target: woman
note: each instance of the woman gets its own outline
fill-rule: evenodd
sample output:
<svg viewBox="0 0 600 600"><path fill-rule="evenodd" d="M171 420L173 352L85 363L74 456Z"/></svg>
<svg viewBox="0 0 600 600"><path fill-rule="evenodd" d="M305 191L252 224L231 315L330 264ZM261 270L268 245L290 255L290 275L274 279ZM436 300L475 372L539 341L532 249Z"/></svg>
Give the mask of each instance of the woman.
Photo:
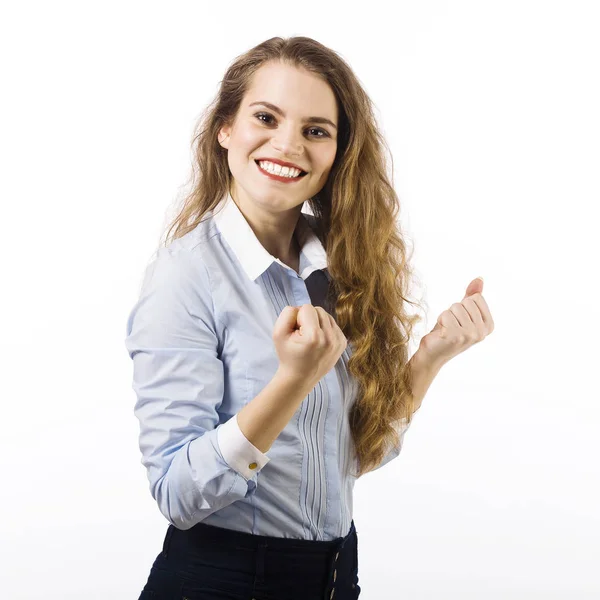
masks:
<svg viewBox="0 0 600 600"><path fill-rule="evenodd" d="M460 318L486 306L473 281L467 304L445 311L409 362L408 344L417 316L408 316L405 305L411 273L396 219L399 202L386 174L383 140L377 128L370 101L351 69L336 53L308 37L271 38L236 59L225 75L216 99L203 116L195 140L197 177L155 260L147 267L140 297L128 318L126 346L134 364L135 413L140 422L140 445L152 495L169 524L164 541L139 599L352 599L359 597L357 535L352 516L352 496L355 479L386 464L400 453L403 436L430 383L445 362L477 340L454 335ZM478 315L477 336L492 323ZM300 211L307 201L313 214Z"/></svg>

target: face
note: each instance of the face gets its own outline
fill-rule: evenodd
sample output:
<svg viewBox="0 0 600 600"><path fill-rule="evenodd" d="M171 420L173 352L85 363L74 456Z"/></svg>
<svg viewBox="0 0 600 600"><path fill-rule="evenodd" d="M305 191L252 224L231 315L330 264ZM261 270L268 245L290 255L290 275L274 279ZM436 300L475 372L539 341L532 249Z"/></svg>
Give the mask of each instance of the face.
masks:
<svg viewBox="0 0 600 600"><path fill-rule="evenodd" d="M328 84L317 76L302 69L276 62L264 64L255 74L250 87L242 101L233 126L221 128L218 141L228 150L228 164L234 179L232 191L235 198L244 204L249 201L262 211L281 212L298 206L321 190L325 184L334 161L337 148L338 111L334 94ZM285 183L267 176L256 163L256 159L275 159L295 164L307 173L302 178Z"/></svg>

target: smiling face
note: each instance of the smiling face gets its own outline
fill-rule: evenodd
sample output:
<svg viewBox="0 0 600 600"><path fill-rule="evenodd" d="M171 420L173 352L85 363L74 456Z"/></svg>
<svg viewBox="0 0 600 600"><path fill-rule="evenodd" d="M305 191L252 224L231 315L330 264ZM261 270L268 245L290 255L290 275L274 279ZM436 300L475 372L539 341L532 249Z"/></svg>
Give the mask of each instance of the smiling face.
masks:
<svg viewBox="0 0 600 600"><path fill-rule="evenodd" d="M320 191L325 184L334 161L337 149L338 112L335 97L331 88L323 79L305 70L278 62L271 62L260 67L254 75L249 89L243 99L232 127L223 127L219 134L219 143L228 150L228 164L234 179L232 193L242 205L252 204L257 212L282 212L296 207ZM295 164L308 173L301 178L287 183L264 174L255 161L259 159L274 159Z"/></svg>

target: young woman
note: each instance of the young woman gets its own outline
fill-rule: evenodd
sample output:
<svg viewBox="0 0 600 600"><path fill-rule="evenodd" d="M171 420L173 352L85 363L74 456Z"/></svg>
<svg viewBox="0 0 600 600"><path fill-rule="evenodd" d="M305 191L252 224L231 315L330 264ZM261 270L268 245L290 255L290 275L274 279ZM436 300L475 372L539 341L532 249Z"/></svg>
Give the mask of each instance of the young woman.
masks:
<svg viewBox="0 0 600 600"><path fill-rule="evenodd" d="M139 599L353 599L359 597L357 541L352 498L355 479L398 457L406 428L441 365L491 331L492 322L477 279L470 284L464 301L441 314L434 330L423 338L418 351L408 360L408 343L418 316L409 316L406 305L411 272L403 239L397 228L398 199L386 173L383 139L377 128L370 101L351 69L336 53L309 37L271 38L238 58L226 72L216 99L203 115L195 140L197 178L154 261L147 267L139 299L128 318L126 345L134 364L135 413L140 423L140 445L152 495L169 524L162 547ZM313 214L301 212L306 201Z"/></svg>

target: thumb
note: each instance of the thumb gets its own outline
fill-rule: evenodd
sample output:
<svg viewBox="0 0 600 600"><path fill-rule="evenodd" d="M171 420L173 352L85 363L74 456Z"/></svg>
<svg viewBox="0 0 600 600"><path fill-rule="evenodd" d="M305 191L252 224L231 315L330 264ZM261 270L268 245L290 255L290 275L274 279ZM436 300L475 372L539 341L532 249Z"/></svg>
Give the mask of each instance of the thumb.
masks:
<svg viewBox="0 0 600 600"><path fill-rule="evenodd" d="M468 297L477 293L481 293L483 289L483 277L478 277L471 281L466 290L465 296L464 296L463 300Z"/></svg>

